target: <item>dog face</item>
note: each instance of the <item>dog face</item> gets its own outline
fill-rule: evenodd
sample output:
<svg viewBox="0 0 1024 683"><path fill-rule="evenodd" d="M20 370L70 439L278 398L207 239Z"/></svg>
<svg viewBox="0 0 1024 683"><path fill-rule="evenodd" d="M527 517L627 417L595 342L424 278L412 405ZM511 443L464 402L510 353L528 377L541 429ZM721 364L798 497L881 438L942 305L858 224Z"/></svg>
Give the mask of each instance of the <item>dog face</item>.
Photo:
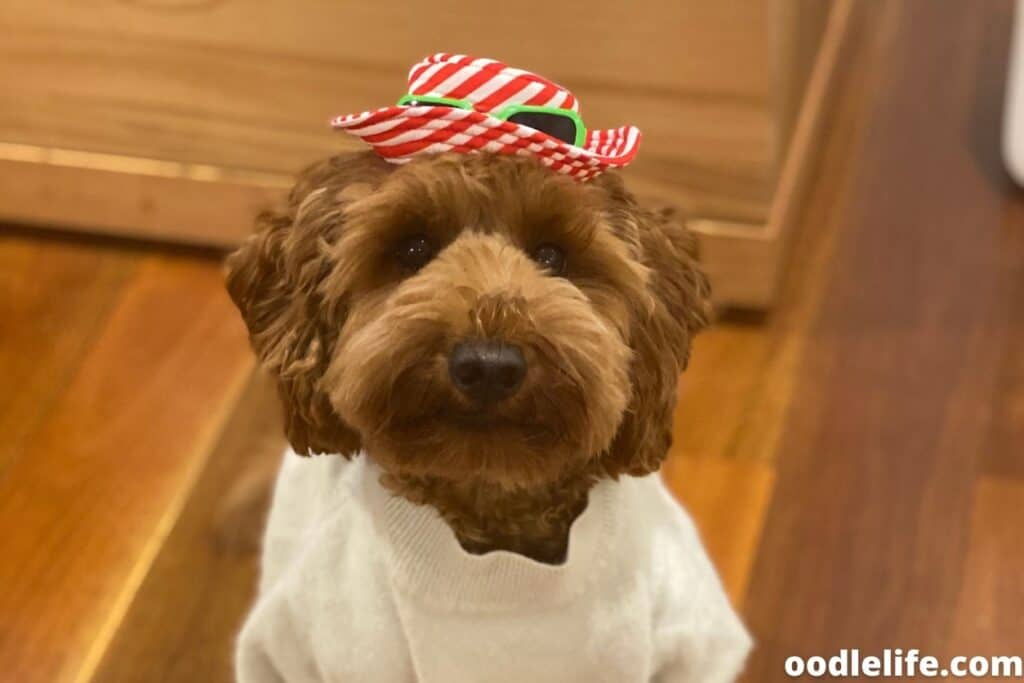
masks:
<svg viewBox="0 0 1024 683"><path fill-rule="evenodd" d="M255 349L278 382L286 408L289 439L298 452L350 453L363 446L388 473L459 481L478 478L510 488L534 486L576 474L611 476L655 470L668 449L677 378L685 364L692 334L706 322L708 285L693 260L691 239L679 223L641 209L614 175L584 183L556 174L529 158L485 155L424 157L397 168L368 155L334 158L309 170L293 191L286 212L263 216L259 232L229 258L229 290L247 322Z"/></svg>

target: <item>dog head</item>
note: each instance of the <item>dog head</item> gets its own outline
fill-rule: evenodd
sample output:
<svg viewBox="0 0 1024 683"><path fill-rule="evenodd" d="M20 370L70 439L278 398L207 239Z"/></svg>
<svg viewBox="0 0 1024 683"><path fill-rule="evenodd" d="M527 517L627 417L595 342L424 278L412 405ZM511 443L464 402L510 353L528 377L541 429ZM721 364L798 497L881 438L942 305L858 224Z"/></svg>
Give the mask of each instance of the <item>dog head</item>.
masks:
<svg viewBox="0 0 1024 683"><path fill-rule="evenodd" d="M426 156L396 168L367 153L330 159L307 170L291 193L286 210L261 216L257 232L228 259L228 288L249 329L254 349L277 381L285 405L288 438L299 453L352 453L364 447L387 473L458 481L476 477L506 487L529 487L581 472L601 477L656 470L668 449L678 376L687 362L692 335L707 322L709 286L694 260L692 238L672 216L643 210L615 175L608 174L584 184L550 171L531 158L485 155Z"/></svg>

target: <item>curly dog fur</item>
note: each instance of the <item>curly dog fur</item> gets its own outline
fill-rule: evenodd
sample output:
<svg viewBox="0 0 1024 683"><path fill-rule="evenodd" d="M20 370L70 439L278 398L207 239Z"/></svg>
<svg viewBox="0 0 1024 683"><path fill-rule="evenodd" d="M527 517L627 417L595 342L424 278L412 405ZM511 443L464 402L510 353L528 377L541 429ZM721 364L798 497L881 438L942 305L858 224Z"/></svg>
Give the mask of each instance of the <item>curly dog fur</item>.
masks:
<svg viewBox="0 0 1024 683"><path fill-rule="evenodd" d="M256 353L277 382L285 409L287 437L298 453L369 454L385 472L384 484L396 494L437 509L471 553L505 549L553 563L564 557L569 526L586 506L588 490L598 479L656 471L669 448L678 376L686 365L693 335L708 322L709 285L696 263L693 239L671 213L644 210L613 173L584 184L552 172L530 158L479 154L422 157L398 168L363 153L330 158L304 171L282 210L261 215L256 233L228 259L228 289L247 324ZM452 386L446 360L455 344L468 339L493 339L520 347L528 370L515 394L482 411ZM413 270L396 257L396 248L413 235L436 250L429 262ZM555 245L565 256L565 272L552 274L530 256L539 245Z"/></svg>

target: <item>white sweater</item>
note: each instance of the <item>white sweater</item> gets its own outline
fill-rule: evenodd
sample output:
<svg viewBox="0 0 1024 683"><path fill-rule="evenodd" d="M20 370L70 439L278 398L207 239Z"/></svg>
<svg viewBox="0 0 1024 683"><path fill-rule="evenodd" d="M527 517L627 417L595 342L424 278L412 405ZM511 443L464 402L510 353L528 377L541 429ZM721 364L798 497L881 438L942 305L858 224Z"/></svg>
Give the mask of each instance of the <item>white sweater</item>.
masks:
<svg viewBox="0 0 1024 683"><path fill-rule="evenodd" d="M749 637L729 603L692 523L655 475L601 482L591 491L588 506L572 526L567 560L560 566L549 566L503 550L479 556L466 553L434 508L414 505L380 487L378 468L363 455L350 462L338 457L303 458L288 452L279 476L265 540L259 595L239 638L236 666L241 683L289 682L460 683L730 682L738 675L750 646Z"/></svg>

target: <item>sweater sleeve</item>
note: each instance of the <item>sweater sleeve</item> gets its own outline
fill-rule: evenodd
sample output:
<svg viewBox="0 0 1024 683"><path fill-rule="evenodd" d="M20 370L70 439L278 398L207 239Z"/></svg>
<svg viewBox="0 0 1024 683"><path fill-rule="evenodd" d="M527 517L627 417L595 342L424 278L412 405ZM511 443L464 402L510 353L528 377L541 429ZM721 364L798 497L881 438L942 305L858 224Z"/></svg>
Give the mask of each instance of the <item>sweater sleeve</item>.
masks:
<svg viewBox="0 0 1024 683"><path fill-rule="evenodd" d="M654 683L731 683L739 676L752 644L751 638L731 605L691 520L659 481L655 482L659 492L648 500L661 509L655 514L656 525L652 557L654 582L653 593Z"/></svg>
<svg viewBox="0 0 1024 683"><path fill-rule="evenodd" d="M301 632L302 619L296 619L283 593L276 590L261 599L247 621L239 637L235 655L236 679L239 683L280 683L319 680L315 674L316 668L309 646L309 636Z"/></svg>
<svg viewBox="0 0 1024 683"><path fill-rule="evenodd" d="M737 680L742 670L750 644L749 638L726 637L716 638L707 634L703 637L696 637L692 634L662 634L675 643L670 646L675 653L664 658L653 679L653 683L731 683Z"/></svg>
<svg viewBox="0 0 1024 683"><path fill-rule="evenodd" d="M276 482L272 506L264 536L259 594L237 640L235 655L236 679L239 683L284 683L320 681L313 648L314 636L310 624L311 614L324 599L315 577L323 575L320 565L338 565L338 557L343 556L346 537L344 523L348 496L342 482L346 462L337 457L305 458L287 451Z"/></svg>

